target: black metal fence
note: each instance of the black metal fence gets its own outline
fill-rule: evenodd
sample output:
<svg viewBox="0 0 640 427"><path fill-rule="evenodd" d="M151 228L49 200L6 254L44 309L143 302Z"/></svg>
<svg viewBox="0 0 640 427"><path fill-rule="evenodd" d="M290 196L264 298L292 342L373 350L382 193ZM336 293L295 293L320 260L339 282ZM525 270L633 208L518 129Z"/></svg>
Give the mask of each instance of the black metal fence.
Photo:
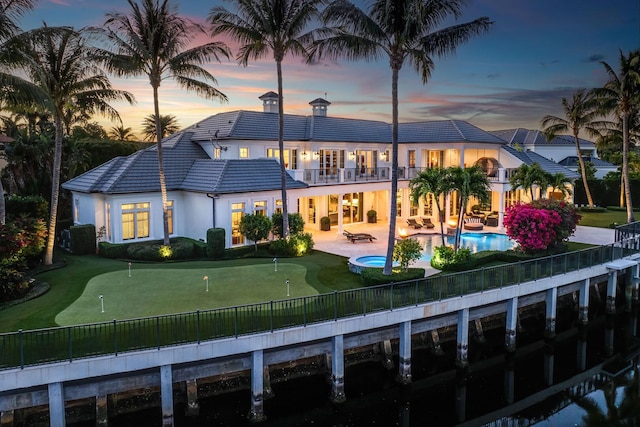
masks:
<svg viewBox="0 0 640 427"><path fill-rule="evenodd" d="M111 355L145 349L158 348L258 333L363 315L436 301L518 284L595 266L636 253L640 248L638 238L633 241L602 246L510 264L436 276L422 279L373 287L218 309L136 319L14 332L0 334L0 370L105 355Z"/></svg>

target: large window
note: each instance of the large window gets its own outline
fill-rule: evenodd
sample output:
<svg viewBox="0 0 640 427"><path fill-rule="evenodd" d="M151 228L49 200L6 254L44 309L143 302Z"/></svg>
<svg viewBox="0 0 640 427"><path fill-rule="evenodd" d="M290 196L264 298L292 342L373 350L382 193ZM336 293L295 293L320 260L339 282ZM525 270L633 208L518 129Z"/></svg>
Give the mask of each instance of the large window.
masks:
<svg viewBox="0 0 640 427"><path fill-rule="evenodd" d="M239 226L241 220L244 215L245 203L232 203L232 245L244 244L244 236L240 233Z"/></svg>
<svg viewBox="0 0 640 427"><path fill-rule="evenodd" d="M257 215L266 216L267 212L267 202L265 201L255 201L254 204L254 214Z"/></svg>
<svg viewBox="0 0 640 427"><path fill-rule="evenodd" d="M174 232L174 218L173 205L174 205L173 201L167 201L167 212L168 226L168 230L169 234L173 234Z"/></svg>
<svg viewBox="0 0 640 427"><path fill-rule="evenodd" d="M121 206L122 212L122 239L127 240L143 238L149 237L150 229L149 219L150 203L148 202L144 202L142 203L136 203L124 204Z"/></svg>
<svg viewBox="0 0 640 427"><path fill-rule="evenodd" d="M285 149L283 155L286 169L290 169L294 170L297 169L297 150L294 149L292 150ZM267 148L267 158L273 158L279 160L280 149Z"/></svg>
<svg viewBox="0 0 640 427"><path fill-rule="evenodd" d="M397 210L396 215L397 217L401 217L402 215L402 191L400 190L398 190L396 194L396 208Z"/></svg>
<svg viewBox="0 0 640 427"><path fill-rule="evenodd" d="M411 168L415 168L416 166L416 150L408 150L408 167Z"/></svg>
<svg viewBox="0 0 640 427"><path fill-rule="evenodd" d="M434 203L433 194L429 192L426 196L426 200L422 199L424 200L423 211L423 215L426 216L432 216L433 214L433 207Z"/></svg>
<svg viewBox="0 0 640 427"><path fill-rule="evenodd" d="M319 155L319 159L320 175L330 177L337 177L339 169L344 169L344 158L345 150L320 150Z"/></svg>

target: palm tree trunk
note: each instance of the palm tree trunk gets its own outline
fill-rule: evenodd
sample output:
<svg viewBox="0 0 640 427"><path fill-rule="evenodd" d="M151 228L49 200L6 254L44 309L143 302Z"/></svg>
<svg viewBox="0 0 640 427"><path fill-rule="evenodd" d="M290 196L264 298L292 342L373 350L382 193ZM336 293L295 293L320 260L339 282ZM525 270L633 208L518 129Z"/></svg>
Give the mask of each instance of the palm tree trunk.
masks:
<svg viewBox="0 0 640 427"><path fill-rule="evenodd" d="M6 222L6 204L4 194L4 189L2 184L2 180L0 178L0 225L4 225Z"/></svg>
<svg viewBox="0 0 640 427"><path fill-rule="evenodd" d="M287 173L284 158L284 119L283 96L282 69L282 62L278 60L276 61L277 73L278 97L279 128L278 130L279 156L281 175L281 187L282 207L283 233L282 238L287 239L289 235L288 206L287 203L287 186L286 175Z"/></svg>
<svg viewBox="0 0 640 427"><path fill-rule="evenodd" d="M395 244L395 235L397 208L397 198L398 179L397 175L398 163L398 85L399 66L392 66L392 158L391 181L390 208L389 228L388 235L387 250L385 264L383 271L383 275L392 275L392 270L393 252Z"/></svg>
<svg viewBox="0 0 640 427"><path fill-rule="evenodd" d="M635 221L632 202L629 175L629 127L628 122L630 114L626 113L622 115L623 133L623 158L622 173L624 181L624 186L627 215L627 222L630 223Z"/></svg>
<svg viewBox="0 0 640 427"><path fill-rule="evenodd" d="M168 206L166 182L163 162L162 139L162 134L161 121L159 107L158 84L152 84L153 90L154 105L155 121L157 145L158 165L161 194L162 206L163 230L163 244L169 247L170 243L168 221Z"/></svg>
<svg viewBox="0 0 640 427"><path fill-rule="evenodd" d="M578 133L574 131L574 136L579 164L580 166L581 175L589 207L589 208L593 208L594 204L588 183L585 164L581 154L581 150L579 140Z"/></svg>
<svg viewBox="0 0 640 427"><path fill-rule="evenodd" d="M439 202L436 202L436 206L438 210L438 221L440 225L440 231L442 243L442 247L446 246L445 236L444 227L444 222L442 221L443 217L443 212L441 211L440 204Z"/></svg>
<svg viewBox="0 0 640 427"><path fill-rule="evenodd" d="M60 188L60 180L62 157L62 151L63 129L60 114L56 109L54 118L55 128L55 141L54 158L51 195L50 208L50 216L48 228L47 241L43 265L51 265L53 262L53 254L56 237L57 213L58 203Z"/></svg>

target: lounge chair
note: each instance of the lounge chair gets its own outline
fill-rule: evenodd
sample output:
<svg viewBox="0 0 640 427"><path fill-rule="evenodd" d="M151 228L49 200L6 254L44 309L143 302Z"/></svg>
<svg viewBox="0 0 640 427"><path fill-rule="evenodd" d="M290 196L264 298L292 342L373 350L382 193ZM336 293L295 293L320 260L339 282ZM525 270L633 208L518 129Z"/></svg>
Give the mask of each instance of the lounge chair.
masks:
<svg viewBox="0 0 640 427"><path fill-rule="evenodd" d="M484 223L488 226L494 227L498 227L498 216L489 215L486 219L486 223Z"/></svg>
<svg viewBox="0 0 640 427"><path fill-rule="evenodd" d="M422 225L416 222L418 221L414 220L416 219L410 218L406 220L406 221L409 226L415 229L419 229L422 228Z"/></svg>
<svg viewBox="0 0 640 427"><path fill-rule="evenodd" d="M373 240L377 240L376 237L375 237L368 233L351 233L344 229L343 234L347 239L351 241L351 243L355 243L357 241L364 241L368 240L373 243Z"/></svg>
<svg viewBox="0 0 640 427"><path fill-rule="evenodd" d="M424 217L420 220L422 221L422 226L425 228L430 229L434 229L435 227L430 218Z"/></svg>
<svg viewBox="0 0 640 427"><path fill-rule="evenodd" d="M463 227L465 230L474 231L478 231L483 230L483 225L482 220L478 217L474 216L470 216L472 217L465 218Z"/></svg>

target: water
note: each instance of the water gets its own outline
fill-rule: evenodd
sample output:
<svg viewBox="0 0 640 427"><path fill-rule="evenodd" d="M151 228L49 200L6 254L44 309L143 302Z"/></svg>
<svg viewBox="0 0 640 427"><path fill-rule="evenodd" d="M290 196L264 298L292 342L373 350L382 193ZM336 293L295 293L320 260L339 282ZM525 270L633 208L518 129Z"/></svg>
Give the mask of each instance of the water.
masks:
<svg viewBox="0 0 640 427"><path fill-rule="evenodd" d="M493 233L468 233L466 232L461 234L461 246L470 249L473 254L481 251L490 250L505 251L513 248L516 243L503 234ZM420 258L425 261L430 261L432 257L434 248L442 245L442 239L440 234L418 235L414 237L424 245L424 255ZM454 236L445 236L445 240L447 244L453 246L454 242Z"/></svg>
<svg viewBox="0 0 640 427"><path fill-rule="evenodd" d="M585 388L585 384L597 384L596 388L585 393L605 415L609 412L602 394L611 389L619 395L634 378L628 371L617 378L600 375L599 364L613 354L630 351L638 346L636 335L638 328L637 309L632 313L621 313L613 317L600 316L591 320L588 329L573 327L575 313L571 308L558 311L556 340L543 341L544 317L522 319L522 331L518 331L518 350L513 355L504 355L504 327L485 332L486 343L470 340L469 355L470 366L464 371L455 368L455 342L443 342L444 355L438 357L425 348L412 353L412 383L405 387L395 382L397 367L388 371L378 362L369 362L345 367L345 392L348 401L336 406L329 401L330 387L326 377L318 375L271 385L276 396L263 404L267 421L258 425L266 427L321 426L360 427L379 426L479 426L497 419L516 417L527 425L546 427L582 424L587 411L575 401L568 398L568 389ZM175 423L176 427L206 426L252 426L247 417L250 406L249 390L245 390L200 400L200 414L196 417L185 417L183 408L175 408ZM109 426L161 426L161 411L156 409L109 419ZM628 420L627 426L640 423L640 406L636 406L636 411L625 416L635 419L635 424ZM640 400L636 389L632 396L637 404Z"/></svg>

